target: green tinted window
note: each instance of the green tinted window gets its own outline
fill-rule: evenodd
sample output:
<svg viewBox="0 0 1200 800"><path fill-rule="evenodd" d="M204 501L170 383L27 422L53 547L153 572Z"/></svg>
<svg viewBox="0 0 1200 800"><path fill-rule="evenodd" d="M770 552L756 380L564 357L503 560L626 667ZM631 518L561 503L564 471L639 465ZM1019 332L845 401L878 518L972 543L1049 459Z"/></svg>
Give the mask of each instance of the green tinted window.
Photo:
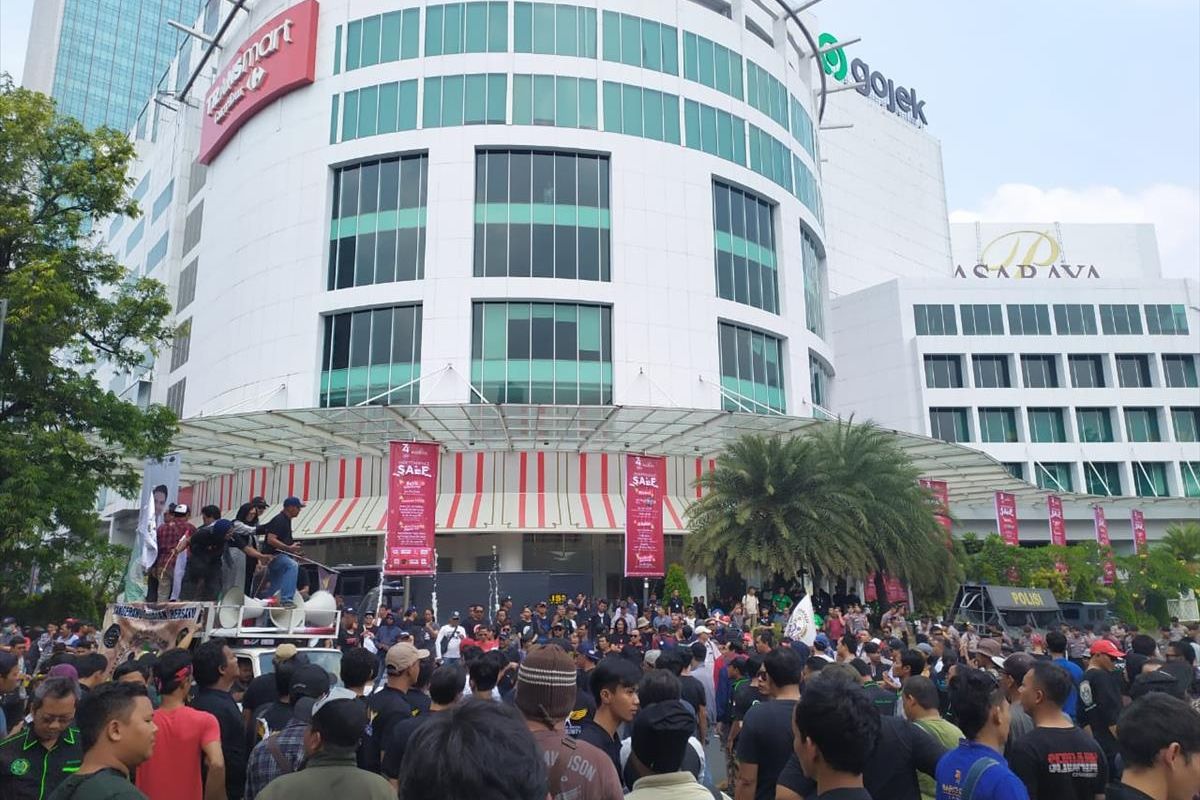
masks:
<svg viewBox="0 0 1200 800"><path fill-rule="evenodd" d="M773 313L779 313L779 293L773 213L774 205L769 201L736 187L713 181L713 196L715 244L714 254L718 297L760 308Z"/></svg>
<svg viewBox="0 0 1200 800"><path fill-rule="evenodd" d="M603 36L602 55L605 60L641 67L671 74L678 74L678 39L676 29L661 23L611 11L604 11L603 16Z"/></svg>
<svg viewBox="0 0 1200 800"><path fill-rule="evenodd" d="M507 86L507 75L500 73L443 76L425 78L422 128L448 127L466 124L503 124L506 120Z"/></svg>
<svg viewBox="0 0 1200 800"><path fill-rule="evenodd" d="M426 57L466 53L491 52L506 52L508 48L507 38L508 24L508 6L506 2L468 2L429 6L426 11L425 52Z"/></svg>
<svg viewBox="0 0 1200 800"><path fill-rule="evenodd" d="M417 128L417 81L415 79L365 87L345 93L342 100L341 127L341 142L373 135L411 130ZM331 131L331 138L335 138L336 131Z"/></svg>
<svg viewBox="0 0 1200 800"><path fill-rule="evenodd" d="M723 110L716 109L692 100L684 100L684 142L687 147L715 155L743 166L746 162L745 125L744 120Z"/></svg>
<svg viewBox="0 0 1200 800"><path fill-rule="evenodd" d="M1144 308L1146 317L1146 326L1148 334L1187 335L1189 331L1185 306L1181 304L1171 305L1160 304L1156 305L1146 304Z"/></svg>
<svg viewBox="0 0 1200 800"><path fill-rule="evenodd" d="M400 305L333 315L325 318L320 397L321 407L345 407L367 402L380 405L398 404L411 405L419 402L422 309L421 305Z"/></svg>
<svg viewBox="0 0 1200 800"><path fill-rule="evenodd" d="M1144 497L1164 497L1170 495L1168 486L1166 464L1162 462L1132 462L1132 469L1136 495Z"/></svg>
<svg viewBox="0 0 1200 800"><path fill-rule="evenodd" d="M758 413L786 413L786 401L782 371L782 340L772 335L721 321L718 325L722 403L724 410Z"/></svg>
<svg viewBox="0 0 1200 800"><path fill-rule="evenodd" d="M793 164L792 153L785 144L751 124L749 128L749 164L751 169L786 189L789 193L793 193Z"/></svg>
<svg viewBox="0 0 1200 800"><path fill-rule="evenodd" d="M675 144L680 144L679 117L679 101L677 96L642 87L610 82L604 82L604 130L612 132L622 133Z"/></svg>
<svg viewBox="0 0 1200 800"><path fill-rule="evenodd" d="M751 61L746 61L747 77L747 101L750 105L768 116L785 129L789 129L789 118L790 110L788 93L784 84L768 72Z"/></svg>
<svg viewBox="0 0 1200 800"><path fill-rule="evenodd" d="M1084 462L1083 467L1086 489L1087 494L1103 496L1118 496L1122 494L1120 464L1112 462Z"/></svg>
<svg viewBox="0 0 1200 800"><path fill-rule="evenodd" d="M1111 412L1108 408L1077 408L1076 413L1080 442L1111 442L1115 441Z"/></svg>
<svg viewBox="0 0 1200 800"><path fill-rule="evenodd" d="M813 122L809 113L795 96L790 96L791 120L791 130L793 137L815 161L818 157L816 149L816 142Z"/></svg>
<svg viewBox="0 0 1200 800"><path fill-rule="evenodd" d="M346 29L346 56L345 69L348 71L377 64L419 57L420 11L417 7L350 21Z"/></svg>
<svg viewBox="0 0 1200 800"><path fill-rule="evenodd" d="M743 99L743 66L742 57L737 53L704 37L685 31L683 35L683 72L686 79L699 83L727 94L737 99Z"/></svg>
<svg viewBox="0 0 1200 800"><path fill-rule="evenodd" d="M566 4L515 2L514 7L514 50L517 52L597 58L597 18L595 8L582 8Z"/></svg>
<svg viewBox="0 0 1200 800"><path fill-rule="evenodd" d="M1028 417L1031 441L1041 443L1067 441L1065 428L1063 408L1029 408Z"/></svg>
<svg viewBox="0 0 1200 800"><path fill-rule="evenodd" d="M1068 492L1073 491L1073 485L1071 464L1063 462L1034 462L1034 470L1036 485L1040 488L1056 492Z"/></svg>
<svg viewBox="0 0 1200 800"><path fill-rule="evenodd" d="M801 239L805 300L806 327L822 339L826 339L826 326L825 315L829 297L826 263L818 251L815 241L806 230L802 230Z"/></svg>

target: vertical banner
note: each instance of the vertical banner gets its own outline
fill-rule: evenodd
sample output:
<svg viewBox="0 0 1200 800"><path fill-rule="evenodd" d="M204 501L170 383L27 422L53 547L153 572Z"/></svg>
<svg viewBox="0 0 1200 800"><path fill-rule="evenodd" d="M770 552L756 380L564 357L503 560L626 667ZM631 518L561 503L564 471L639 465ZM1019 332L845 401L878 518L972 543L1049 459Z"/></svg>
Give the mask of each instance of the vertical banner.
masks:
<svg viewBox="0 0 1200 800"><path fill-rule="evenodd" d="M998 532L1005 544L1012 546L1019 546L1019 526L1018 522L1015 495L1006 492L996 491L995 496L995 506Z"/></svg>
<svg viewBox="0 0 1200 800"><path fill-rule="evenodd" d="M932 492L935 502L935 517L938 522L945 530L947 547L952 547L952 521L949 515L948 498L949 493L947 481L927 479L920 479L919 484Z"/></svg>
<svg viewBox="0 0 1200 800"><path fill-rule="evenodd" d="M1052 545L1063 546L1067 544L1062 501L1058 495L1049 495L1047 501L1051 541ZM1056 561L1055 568L1058 573L1063 574L1067 573L1066 565L1061 559Z"/></svg>
<svg viewBox="0 0 1200 800"><path fill-rule="evenodd" d="M1111 548L1104 511L1102 507L1098 505L1094 507L1094 519L1096 539L1101 549L1104 561L1103 570L1103 585L1112 585L1115 581L1116 574L1115 567L1111 554Z"/></svg>
<svg viewBox="0 0 1200 800"><path fill-rule="evenodd" d="M139 514L136 539L133 544L124 584L124 601L135 602L144 600L146 596L146 573L154 564L158 556L157 539L157 528L163 523L168 504L178 502L179 482L181 459L178 453L170 453L161 460L147 459L144 464L142 487L139 500Z"/></svg>
<svg viewBox="0 0 1200 800"><path fill-rule="evenodd" d="M388 501L384 572L389 575L427 575L437 572L434 551L436 516L437 484L440 449L438 443L398 442L390 442L390 464L388 482Z"/></svg>
<svg viewBox="0 0 1200 800"><path fill-rule="evenodd" d="M1135 552L1141 554L1145 551L1147 542L1147 536L1145 526L1144 513L1139 509L1134 509L1131 513L1131 521L1133 537L1135 545Z"/></svg>
<svg viewBox="0 0 1200 800"><path fill-rule="evenodd" d="M625 577L663 577L665 573L665 553L663 531L663 501L666 479L666 463L664 457L628 454L626 458L626 498Z"/></svg>

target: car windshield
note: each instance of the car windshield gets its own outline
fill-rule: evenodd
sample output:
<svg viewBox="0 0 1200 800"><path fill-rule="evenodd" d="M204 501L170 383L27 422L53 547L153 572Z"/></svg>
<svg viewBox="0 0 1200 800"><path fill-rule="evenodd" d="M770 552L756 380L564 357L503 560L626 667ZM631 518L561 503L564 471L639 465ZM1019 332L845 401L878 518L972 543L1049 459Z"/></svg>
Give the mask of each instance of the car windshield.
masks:
<svg viewBox="0 0 1200 800"><path fill-rule="evenodd" d="M301 649L300 652L307 658L309 663L318 665L337 678L336 686L341 686L340 671L341 652L333 650L309 650ZM268 674L274 672L273 650L259 655L260 667L261 674Z"/></svg>

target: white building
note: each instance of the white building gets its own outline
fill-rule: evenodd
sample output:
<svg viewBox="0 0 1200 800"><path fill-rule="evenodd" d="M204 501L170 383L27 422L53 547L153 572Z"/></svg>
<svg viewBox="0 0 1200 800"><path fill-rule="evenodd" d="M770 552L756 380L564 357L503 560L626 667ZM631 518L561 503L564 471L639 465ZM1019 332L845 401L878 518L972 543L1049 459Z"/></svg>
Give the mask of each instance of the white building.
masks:
<svg viewBox="0 0 1200 800"><path fill-rule="evenodd" d="M1200 390L1196 387L1200 332L1200 290L1196 281L1162 279L1152 225L952 224L953 262L940 277L895 279L834 300L838 411L885 425L979 448L1003 463L1014 476L1052 492L1091 495L1067 504L1068 534L1091 539L1091 503L1104 505L1110 518L1126 518L1132 508L1144 508L1151 537L1159 536L1170 521L1197 517L1200 494ZM994 531L994 512L987 504L953 508L966 530ZM1021 510L1031 540L1049 539L1044 503L1032 502ZM1113 540L1132 540L1128 525L1112 525Z"/></svg>

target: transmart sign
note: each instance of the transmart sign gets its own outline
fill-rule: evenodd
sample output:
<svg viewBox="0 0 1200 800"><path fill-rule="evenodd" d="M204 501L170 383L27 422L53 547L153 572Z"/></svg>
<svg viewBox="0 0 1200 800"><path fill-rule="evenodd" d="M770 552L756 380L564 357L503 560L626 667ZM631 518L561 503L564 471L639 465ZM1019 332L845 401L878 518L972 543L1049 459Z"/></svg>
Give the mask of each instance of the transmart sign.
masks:
<svg viewBox="0 0 1200 800"><path fill-rule="evenodd" d="M845 81L848 72L856 83L864 85L856 87L856 91L866 97L873 97L889 111L918 125L928 125L924 110L925 101L918 98L916 90L910 87L896 86L893 80L876 71L872 71L868 64L858 57L848 62L843 49L835 49L822 54L822 65L825 73L840 81ZM818 39L818 47L822 48L838 42L837 38L828 33L821 33Z"/></svg>

